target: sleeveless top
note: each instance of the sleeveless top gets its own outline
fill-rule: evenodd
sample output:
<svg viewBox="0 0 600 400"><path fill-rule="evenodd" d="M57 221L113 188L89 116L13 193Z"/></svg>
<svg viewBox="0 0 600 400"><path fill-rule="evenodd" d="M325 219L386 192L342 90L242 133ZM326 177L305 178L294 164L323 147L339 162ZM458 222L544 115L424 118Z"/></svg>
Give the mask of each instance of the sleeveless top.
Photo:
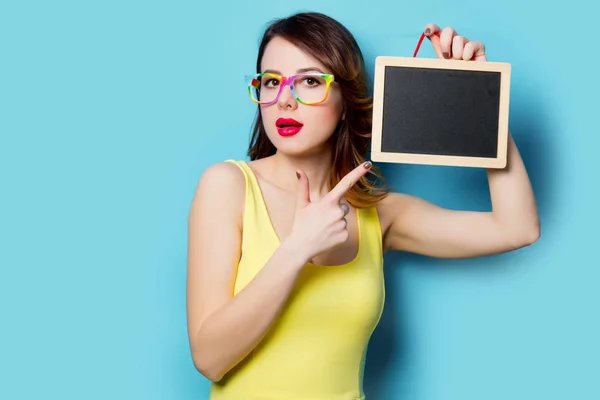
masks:
<svg viewBox="0 0 600 400"><path fill-rule="evenodd" d="M280 313L258 345L219 382L211 384L209 400L364 400L363 375L368 342L381 317L384 303L383 255L381 229L376 207L356 209L359 241L358 252L353 261L337 266L325 266L309 263L304 266L289 297ZM271 222L256 176L244 161L227 160L240 168L244 175L246 184L241 257L237 269L234 290L234 295L241 291L254 277L269 259L279 245L279 240Z"/></svg>

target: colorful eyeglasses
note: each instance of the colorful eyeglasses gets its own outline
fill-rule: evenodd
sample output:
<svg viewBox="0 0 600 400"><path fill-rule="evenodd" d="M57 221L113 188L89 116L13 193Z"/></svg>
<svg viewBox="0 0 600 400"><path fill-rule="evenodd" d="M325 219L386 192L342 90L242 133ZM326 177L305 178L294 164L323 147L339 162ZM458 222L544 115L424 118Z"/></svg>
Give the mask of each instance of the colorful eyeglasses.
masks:
<svg viewBox="0 0 600 400"><path fill-rule="evenodd" d="M294 96L298 102L307 105L313 105L321 103L325 101L328 95L330 86L334 79L333 74L299 74L288 77L270 73L258 73L260 74L250 75L245 77L251 99L257 104L268 105L275 103L277 101L285 86L289 86Z"/></svg>

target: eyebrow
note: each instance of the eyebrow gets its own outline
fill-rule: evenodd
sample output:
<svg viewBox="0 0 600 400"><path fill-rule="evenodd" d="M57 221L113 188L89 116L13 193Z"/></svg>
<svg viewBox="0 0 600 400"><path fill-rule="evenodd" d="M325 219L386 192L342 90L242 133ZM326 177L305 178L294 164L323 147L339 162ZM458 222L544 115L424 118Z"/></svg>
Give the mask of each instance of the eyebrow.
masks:
<svg viewBox="0 0 600 400"><path fill-rule="evenodd" d="M315 67L309 67L307 68L302 68L297 70L296 73L301 74L301 73L312 72L316 72L314 71L324 74L326 73L319 68ZM283 75L280 71L268 69L263 72L264 73L270 73L279 75Z"/></svg>

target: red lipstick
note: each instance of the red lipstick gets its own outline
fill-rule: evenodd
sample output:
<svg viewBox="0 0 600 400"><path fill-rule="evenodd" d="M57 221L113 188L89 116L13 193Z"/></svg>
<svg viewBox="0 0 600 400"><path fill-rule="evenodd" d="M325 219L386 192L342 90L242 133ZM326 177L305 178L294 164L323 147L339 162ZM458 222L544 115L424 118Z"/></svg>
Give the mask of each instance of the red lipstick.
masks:
<svg viewBox="0 0 600 400"><path fill-rule="evenodd" d="M278 133L282 136L291 136L297 134L302 128L303 124L293 119L287 118L279 118L276 122Z"/></svg>

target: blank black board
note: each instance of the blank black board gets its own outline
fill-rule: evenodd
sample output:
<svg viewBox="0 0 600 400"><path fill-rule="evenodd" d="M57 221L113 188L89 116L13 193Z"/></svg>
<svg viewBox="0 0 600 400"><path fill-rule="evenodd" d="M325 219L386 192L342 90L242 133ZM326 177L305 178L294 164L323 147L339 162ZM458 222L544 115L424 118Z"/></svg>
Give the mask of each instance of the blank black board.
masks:
<svg viewBox="0 0 600 400"><path fill-rule="evenodd" d="M508 131L508 107L510 80L510 64L506 63L394 57L378 57L376 61L374 91L373 136L371 155L372 161L496 168L504 168L506 164L506 154Z"/></svg>

